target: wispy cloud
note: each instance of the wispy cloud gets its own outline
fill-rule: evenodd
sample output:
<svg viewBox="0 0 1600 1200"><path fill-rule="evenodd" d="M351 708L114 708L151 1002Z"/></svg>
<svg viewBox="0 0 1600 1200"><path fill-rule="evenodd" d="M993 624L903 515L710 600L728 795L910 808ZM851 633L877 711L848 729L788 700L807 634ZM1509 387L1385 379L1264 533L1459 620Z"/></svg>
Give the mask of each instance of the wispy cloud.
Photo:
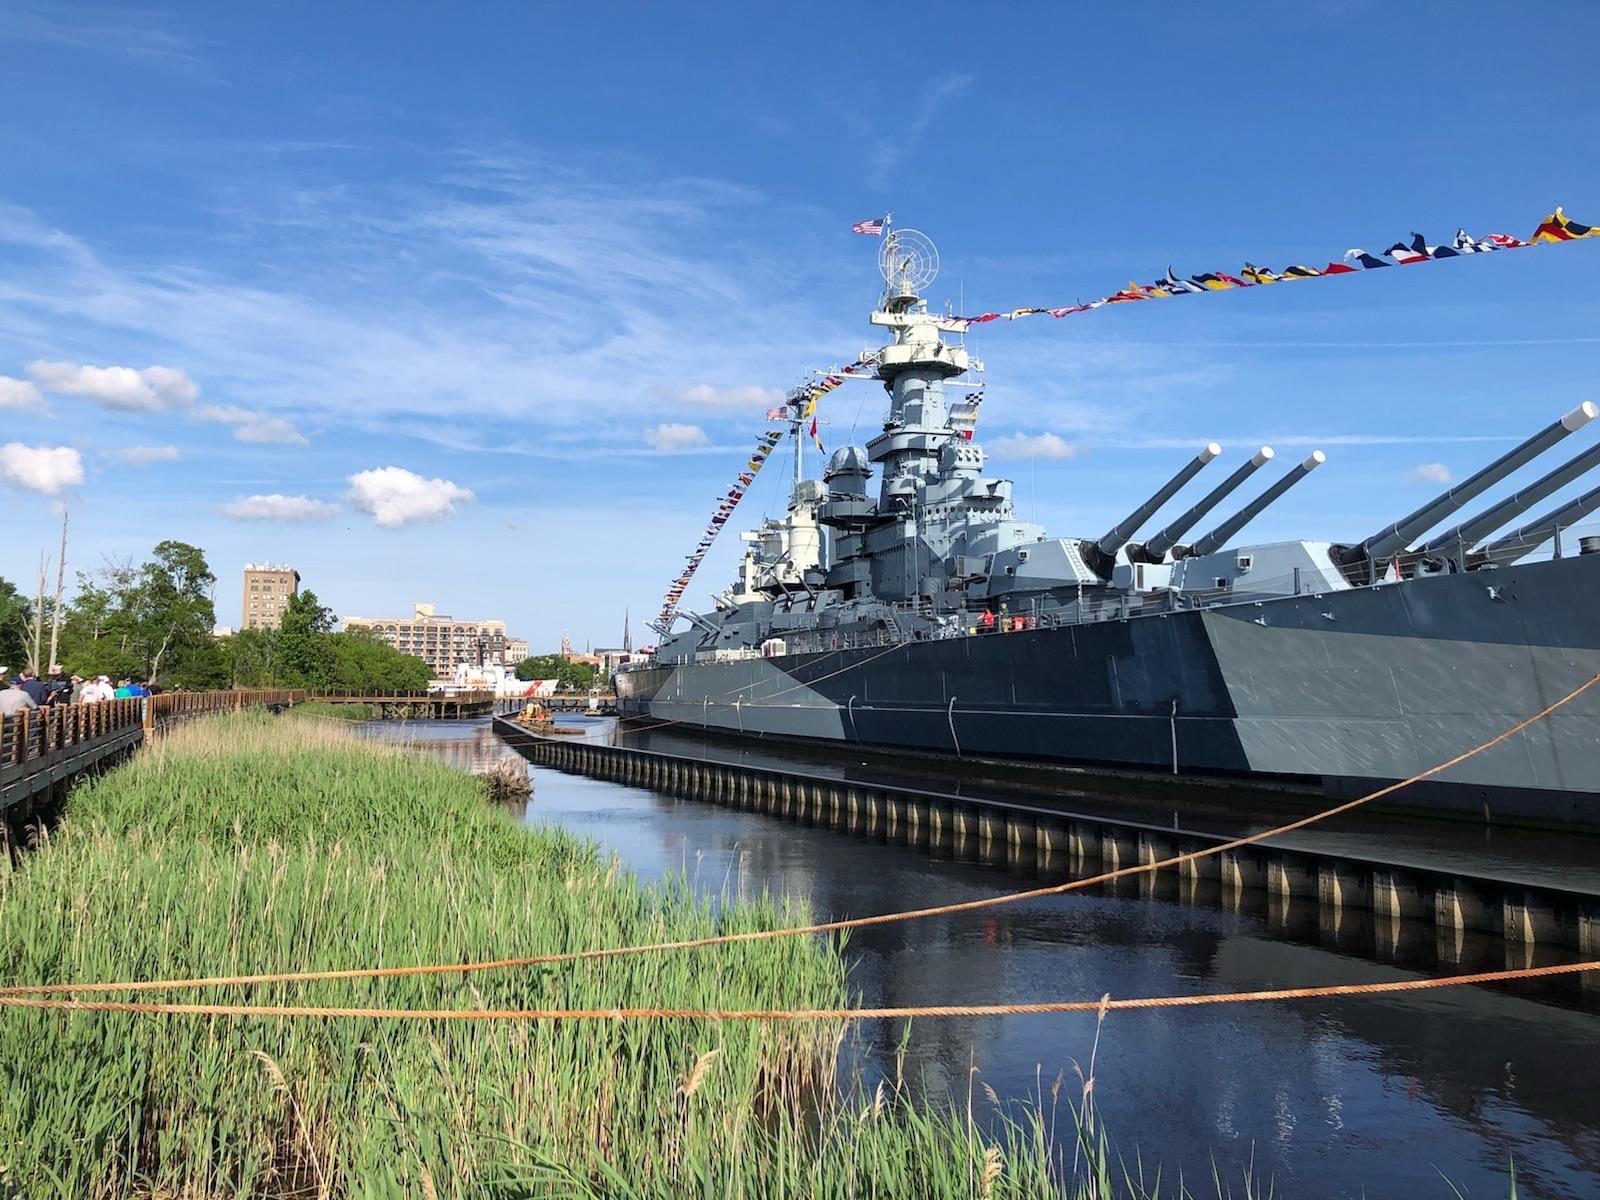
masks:
<svg viewBox="0 0 1600 1200"><path fill-rule="evenodd" d="M1412 482L1422 482L1438 484L1449 484L1453 478L1453 474L1447 466L1438 462L1421 463L1405 472L1405 479Z"/></svg>
<svg viewBox="0 0 1600 1200"><path fill-rule="evenodd" d="M1053 433L1027 434L1021 432L993 439L987 445L997 457L1016 458L1070 459L1081 453L1081 448Z"/></svg>
<svg viewBox="0 0 1600 1200"><path fill-rule="evenodd" d="M684 389L664 391L663 398L688 407L745 411L761 411L782 403L785 394L782 388L753 385L718 387L702 383Z"/></svg>
<svg viewBox="0 0 1600 1200"><path fill-rule="evenodd" d="M181 456L177 447L170 445L161 445L153 446L137 445L125 448L106 451L104 457L115 461L137 466L144 466L159 462L178 461Z"/></svg>
<svg viewBox="0 0 1600 1200"><path fill-rule="evenodd" d="M199 61L194 41L166 23L162 13L112 5L74 4L69 11L56 6L14 3L0 9L0 40L11 42L35 42L120 57L142 58L176 64L193 64Z"/></svg>
<svg viewBox="0 0 1600 1200"><path fill-rule="evenodd" d="M288 420L268 416L237 406L202 406L194 412L198 421L235 425L235 440L252 443L305 445L309 442Z"/></svg>
<svg viewBox="0 0 1600 1200"><path fill-rule="evenodd" d="M645 432L644 437L646 443L656 451L671 452L707 445L710 440L705 431L697 425L681 423L662 423Z"/></svg>
<svg viewBox="0 0 1600 1200"><path fill-rule="evenodd" d="M882 189L890 182L890 178L911 155L917 152L920 142L932 127L942 105L974 82L971 76L957 73L933 81L918 99L910 120L892 130L877 130L876 147L869 156L869 183L875 189Z"/></svg>
<svg viewBox="0 0 1600 1200"><path fill-rule="evenodd" d="M274 493L253 495L237 499L221 506L221 514L237 520L300 522L326 519L340 512L339 505L300 495L286 495Z"/></svg>
<svg viewBox="0 0 1600 1200"><path fill-rule="evenodd" d="M35 385L29 381L0 375L0 409L29 410L42 411L45 407L43 396Z"/></svg>
<svg viewBox="0 0 1600 1200"><path fill-rule="evenodd" d="M128 411L154 411L185 407L198 398L199 388L182 370L156 365L141 369L119 366L101 367L62 362L40 360L28 363L27 370L39 388L53 393L81 397L107 408Z"/></svg>
<svg viewBox="0 0 1600 1200"><path fill-rule="evenodd" d="M675 394L745 428L755 405L773 394L756 380L785 378L856 340L845 315L823 312L806 288L783 287L780 263L758 260L733 270L726 243L745 222L770 221L771 201L745 189L698 179L659 180L647 189L594 179L517 152L453 156L442 184L392 187L367 182L285 190L265 173L248 206L225 212L226 244L195 243L189 259L145 261L94 246L22 209L0 207L0 243L25 252L0 281L0 344L39 344L39 328L74 329L75 340L128 347L157 347L203 385L218 409L239 408L290 424L277 440L296 441L307 420L329 430L389 430L404 422L421 438L478 430L501 439L507 417L526 433L659 414L662 394ZM256 274L245 280L218 266L268 247L285 285ZM734 313L761 310L773 336L729 339ZM705 384L709 364L722 376L752 383ZM124 403L151 402L126 380ZM241 439L267 430L239 421ZM458 420L440 425L440 412L460 413Z"/></svg>

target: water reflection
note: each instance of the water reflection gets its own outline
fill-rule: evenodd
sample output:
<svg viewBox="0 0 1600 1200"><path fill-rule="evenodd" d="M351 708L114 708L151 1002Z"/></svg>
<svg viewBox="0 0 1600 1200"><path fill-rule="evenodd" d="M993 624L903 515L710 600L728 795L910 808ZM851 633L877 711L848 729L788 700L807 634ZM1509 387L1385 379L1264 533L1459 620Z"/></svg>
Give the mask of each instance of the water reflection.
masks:
<svg viewBox="0 0 1600 1200"><path fill-rule="evenodd" d="M1110 1125L1173 1174L1209 1181L1213 1155L1226 1174L1250 1160L1288 1196L1450 1198L1439 1170L1474 1197L1507 1194L1507 1163L1514 1154L1524 1195L1575 1199L1600 1195L1600 1082L1587 1064L1600 1059L1600 1017L1574 1004L1576 983L1560 988L1462 988L1419 994L1111 1014L1098 1036L1092 1015L933 1019L916 1024L907 1049L906 1073L966 1101L970 1067L1003 1097L1027 1096L1065 1070L1067 1094L1078 1091L1072 1068L1096 1052L1096 1103ZM1396 979L1424 971L1504 965L1506 950L1499 941L1474 937L1442 945L1433 927L1379 924L1360 912L1329 925L1313 904L1273 904L1255 895L1230 910L1213 894L1159 879L973 913L853 931L848 943L853 983L865 1004L973 1003L1238 990ZM1042 877L1036 857L978 864L947 850L917 851L532 766L531 822L554 822L599 842L643 877L684 870L705 890L745 896L763 891L808 896L818 916L851 916L977 898ZM485 723L377 726L376 736L415 739L455 765L480 770L507 752ZM867 1069L892 1071L901 1026L870 1022L860 1027L859 1049Z"/></svg>

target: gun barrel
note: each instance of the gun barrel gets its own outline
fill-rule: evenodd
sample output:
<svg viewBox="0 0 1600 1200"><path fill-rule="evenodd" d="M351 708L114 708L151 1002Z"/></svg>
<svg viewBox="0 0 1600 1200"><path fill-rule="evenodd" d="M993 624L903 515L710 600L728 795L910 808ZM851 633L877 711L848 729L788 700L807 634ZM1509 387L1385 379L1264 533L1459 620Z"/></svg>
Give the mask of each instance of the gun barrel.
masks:
<svg viewBox="0 0 1600 1200"><path fill-rule="evenodd" d="M1600 415L1600 411L1593 403L1585 401L1530 438L1458 484L1451 487L1406 517L1384 528L1361 543L1359 549L1369 562L1382 561L1409 546L1414 539L1516 470Z"/></svg>
<svg viewBox="0 0 1600 1200"><path fill-rule="evenodd" d="M1143 544L1146 555L1157 562L1204 516L1260 468L1273 458L1275 453L1271 447L1263 445L1253 457L1238 468L1202 499Z"/></svg>
<svg viewBox="0 0 1600 1200"><path fill-rule="evenodd" d="M1469 549L1508 521L1600 465L1600 444L1597 444L1486 510L1427 542L1421 549L1425 553L1433 553L1459 545Z"/></svg>
<svg viewBox="0 0 1600 1200"><path fill-rule="evenodd" d="M1206 535L1184 549L1183 557L1194 557L1212 553L1226 545L1240 530L1312 471L1327 460L1323 451L1316 450L1302 462L1281 477L1260 495Z"/></svg>
<svg viewBox="0 0 1600 1200"><path fill-rule="evenodd" d="M1472 557L1474 565L1485 563L1508 565L1527 555L1562 528L1568 528L1588 514L1600 508L1600 487L1597 487L1486 546Z"/></svg>
<svg viewBox="0 0 1600 1200"><path fill-rule="evenodd" d="M1095 545L1100 552L1108 557L1115 554L1150 516L1165 503L1210 462L1221 453L1221 445L1211 441L1164 486L1104 535Z"/></svg>

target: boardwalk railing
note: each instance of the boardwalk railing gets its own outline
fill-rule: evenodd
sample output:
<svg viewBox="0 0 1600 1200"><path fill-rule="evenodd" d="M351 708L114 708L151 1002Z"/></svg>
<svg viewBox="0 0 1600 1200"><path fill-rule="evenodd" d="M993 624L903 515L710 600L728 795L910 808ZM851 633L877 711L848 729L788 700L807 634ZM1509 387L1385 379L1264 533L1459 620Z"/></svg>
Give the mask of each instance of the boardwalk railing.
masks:
<svg viewBox="0 0 1600 1200"><path fill-rule="evenodd" d="M107 757L134 745L159 726L196 716L258 706L289 705L304 700L304 691L262 689L193 693L172 693L86 704L57 704L0 718L0 808L8 807Z"/></svg>

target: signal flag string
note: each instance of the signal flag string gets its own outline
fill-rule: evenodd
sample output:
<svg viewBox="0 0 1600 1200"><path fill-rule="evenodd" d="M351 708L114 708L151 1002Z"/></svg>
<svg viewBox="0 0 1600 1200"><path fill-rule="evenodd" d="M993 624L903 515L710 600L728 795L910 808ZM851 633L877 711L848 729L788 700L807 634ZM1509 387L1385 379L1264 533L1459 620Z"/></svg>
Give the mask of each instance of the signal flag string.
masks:
<svg viewBox="0 0 1600 1200"><path fill-rule="evenodd" d="M1064 893L1216 856L1309 826L1350 811L1439 774L1506 741L1578 698L1600 682L1598 673L1546 707L1491 738L1431 768L1347 802L1283 825L1198 850L1050 886L937 906L788 927L629 946L609 947L473 962L177 979L19 985L0 988L0 1007L15 1006L24 998L69 993L110 993L276 983L468 973L715 946L833 932L991 908ZM231 1015L236 1007L269 1015L274 1011L246 1006L183 1006L167 1008L130 1008L125 1011L215 1011ZM1594 969L1599 963L1561 965L1566 972ZM83 1002L58 1000L53 1007L74 1007ZM1497 978L1534 977L1526 974L1498 973ZM40 999L26 1006L50 1006ZM333 1009L325 1015L350 1015ZM605 1010L614 1014L632 1010Z"/></svg>
<svg viewBox="0 0 1600 1200"><path fill-rule="evenodd" d="M1600 228L1569 220L1559 205L1543 219L1526 241L1499 232L1477 239L1460 229L1450 244L1430 245L1421 233L1413 233L1409 241L1396 242L1379 255L1358 248L1347 251L1343 259L1320 268L1295 264L1277 272L1246 263L1238 276L1219 271L1184 277L1176 276L1170 267L1164 276L1149 284L1130 283L1125 289L1091 302L1055 307L1033 307L946 318L959 332L1000 319L1014 320L1035 315L1047 315L1058 319L1116 304L1235 289L1367 271L1399 265L1409 265L1468 255L1600 237Z"/></svg>

